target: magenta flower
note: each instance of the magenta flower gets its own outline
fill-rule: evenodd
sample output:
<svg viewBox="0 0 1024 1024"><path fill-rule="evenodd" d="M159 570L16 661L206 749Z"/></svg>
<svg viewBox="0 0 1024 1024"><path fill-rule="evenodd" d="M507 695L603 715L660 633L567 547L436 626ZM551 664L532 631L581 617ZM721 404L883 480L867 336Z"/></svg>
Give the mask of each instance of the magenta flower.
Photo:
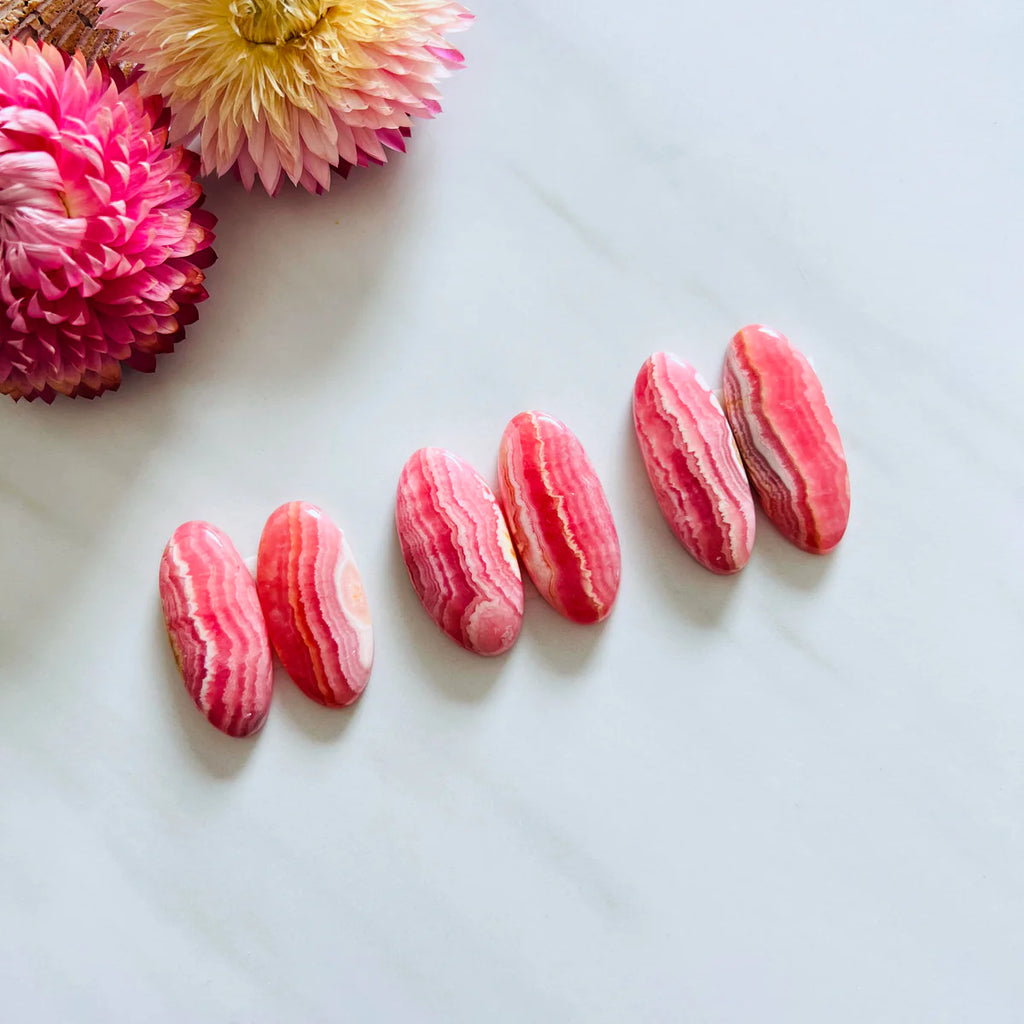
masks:
<svg viewBox="0 0 1024 1024"><path fill-rule="evenodd" d="M199 207L204 196L194 177L199 161L182 148L167 149L166 113L160 98L143 98L136 86L114 81L102 64L87 70L83 56L69 57L49 44L0 42L0 394L51 402L57 394L90 398L120 385L122 363L146 372L154 370L157 354L171 351L197 316L197 304L205 299L204 270L216 259L211 247L215 217Z"/></svg>

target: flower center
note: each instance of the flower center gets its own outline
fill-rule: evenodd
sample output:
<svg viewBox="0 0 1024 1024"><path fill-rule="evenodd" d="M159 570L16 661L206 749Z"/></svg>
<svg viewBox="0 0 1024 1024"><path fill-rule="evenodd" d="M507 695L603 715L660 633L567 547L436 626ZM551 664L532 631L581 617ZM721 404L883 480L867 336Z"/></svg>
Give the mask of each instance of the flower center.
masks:
<svg viewBox="0 0 1024 1024"><path fill-rule="evenodd" d="M258 44L282 45L299 37L313 28L324 14L326 0L232 0L229 7L233 26L238 34L247 41Z"/></svg>
<svg viewBox="0 0 1024 1024"><path fill-rule="evenodd" d="M30 236L43 223L51 218L68 218L70 214L57 187L56 170L46 158L16 152L0 153L0 240L17 241L24 235Z"/></svg>

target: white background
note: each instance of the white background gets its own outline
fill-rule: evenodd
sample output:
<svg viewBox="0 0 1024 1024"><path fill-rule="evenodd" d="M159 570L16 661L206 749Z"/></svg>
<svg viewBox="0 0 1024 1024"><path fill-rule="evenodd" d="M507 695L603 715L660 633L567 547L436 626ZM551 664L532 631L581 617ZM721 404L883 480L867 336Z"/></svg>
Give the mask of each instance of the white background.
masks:
<svg viewBox="0 0 1024 1024"><path fill-rule="evenodd" d="M478 24L461 39L470 67L446 84L446 115L416 131L410 155L341 183L327 197L246 195L230 180L209 185L209 205L221 217L210 301L179 351L99 401L0 405L0 1010L4 1021L185 1022L399 1021L999 1024L1024 1020L1024 691L1020 669L1022 458L1022 7L1012 0L866 0L862 3L477 0ZM850 532L834 555L818 560L786 545L763 519L751 565L736 579L717 579L693 564L660 519L632 437L628 403L634 374L650 351L669 347L716 380L727 339L751 320L778 326L815 360L847 446L854 498ZM529 591L523 636L511 656L490 663L461 652L423 614L405 577L393 531L393 490L404 459L423 444L451 447L491 476L504 423L528 406L554 412L576 429L604 481L620 528L625 571L618 607L603 628L573 627ZM281 673L268 726L253 743L222 738L195 712L173 667L158 611L157 570L163 543L183 519L209 518L251 556L269 511L294 497L322 504L344 528L360 562L375 618L378 657L367 695L352 714L316 708Z"/></svg>

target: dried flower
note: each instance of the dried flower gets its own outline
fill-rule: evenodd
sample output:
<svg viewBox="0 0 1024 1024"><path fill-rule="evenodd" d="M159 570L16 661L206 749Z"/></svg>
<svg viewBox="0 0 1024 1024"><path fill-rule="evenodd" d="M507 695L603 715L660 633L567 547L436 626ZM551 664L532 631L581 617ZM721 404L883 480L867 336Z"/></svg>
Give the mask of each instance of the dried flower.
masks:
<svg viewBox="0 0 1024 1024"><path fill-rule="evenodd" d="M199 161L181 148L166 149L165 107L158 97L144 99L135 86L127 86L101 63L88 70L82 54L72 58L49 44L0 42L0 394L51 402L56 394L91 397L120 385L122 362L145 372L155 369L156 354L170 351L197 315L196 304L205 299L204 270L216 259L210 247L215 217L199 208L203 192L193 177Z"/></svg>
<svg viewBox="0 0 1024 1024"><path fill-rule="evenodd" d="M172 139L182 141L199 131L204 173L224 174L235 167L249 189L258 177L269 192L276 192L284 176L314 192L329 188L332 168L386 161L386 149L404 150L404 138L414 117L430 118L440 111L436 80L463 64L463 55L446 41L442 33L465 27L473 16L451 0L104 0L102 24L130 33L117 55L144 65L141 88L164 95L173 112Z"/></svg>

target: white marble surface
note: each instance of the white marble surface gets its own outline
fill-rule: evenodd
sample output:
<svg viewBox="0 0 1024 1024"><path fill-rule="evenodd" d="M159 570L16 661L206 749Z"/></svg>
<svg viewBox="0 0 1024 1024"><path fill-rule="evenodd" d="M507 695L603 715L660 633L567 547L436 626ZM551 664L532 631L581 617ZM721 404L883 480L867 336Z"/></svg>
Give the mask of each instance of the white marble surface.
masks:
<svg viewBox="0 0 1024 1024"><path fill-rule="evenodd" d="M462 40L471 66L448 84L445 117L417 133L410 156L317 198L292 193L272 202L214 183L208 202L222 217L211 301L180 351L100 402L0 406L0 1017L17 1022L801 1022L1019 1022L1024 1016L1024 690L1018 656L1022 608L1022 388L1022 7L1011 0L819 3L477 0L478 25ZM855 508L846 542L820 561L791 549L762 521L753 561L739 579L714 579L690 561L660 520L630 432L631 379L649 351L668 346L714 376L730 333L753 319L779 326L815 358L848 447ZM405 457L424 443L448 446L490 471L505 420L529 405L559 414L578 431L606 483L623 539L624 577L618 609L602 629L573 628L530 593L523 637L511 656L491 664L462 653L428 622L405 579L392 529L393 486ZM266 514L292 497L320 502L344 525L359 558L376 618L379 657L367 695L354 714L318 710L281 676L270 721L255 743L222 739L196 714L175 674L159 619L155 577L163 542L182 519L210 518L252 555Z"/></svg>

